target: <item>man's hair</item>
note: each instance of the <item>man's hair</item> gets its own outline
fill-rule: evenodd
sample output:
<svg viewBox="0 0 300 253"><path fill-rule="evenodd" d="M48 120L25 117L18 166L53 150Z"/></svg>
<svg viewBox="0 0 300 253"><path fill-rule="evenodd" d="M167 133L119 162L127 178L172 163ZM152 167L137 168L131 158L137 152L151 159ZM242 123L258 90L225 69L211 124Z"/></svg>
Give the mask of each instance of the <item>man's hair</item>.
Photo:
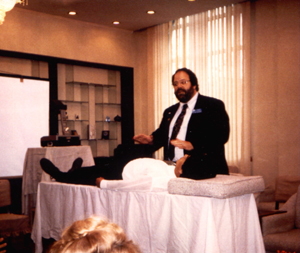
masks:
<svg viewBox="0 0 300 253"><path fill-rule="evenodd" d="M60 240L54 243L50 249L48 253L141 253L140 249L132 241L127 239L127 237L125 233L121 227L114 223L110 223L104 220L97 217L91 217L84 220L75 221L72 225L65 229Z"/></svg>
<svg viewBox="0 0 300 253"><path fill-rule="evenodd" d="M177 71L173 74L172 79L172 85L174 82L174 78L175 74L181 71L182 71L188 74L189 76L190 81L192 86L196 86L196 91L200 90L199 89L198 80L195 74L190 69L184 68L183 68L176 70Z"/></svg>

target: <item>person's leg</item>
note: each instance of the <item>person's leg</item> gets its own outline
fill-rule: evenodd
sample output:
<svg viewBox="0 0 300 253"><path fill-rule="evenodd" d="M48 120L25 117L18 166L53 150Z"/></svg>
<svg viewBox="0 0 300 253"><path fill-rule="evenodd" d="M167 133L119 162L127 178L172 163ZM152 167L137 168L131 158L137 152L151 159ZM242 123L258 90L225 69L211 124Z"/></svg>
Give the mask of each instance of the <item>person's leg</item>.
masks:
<svg viewBox="0 0 300 253"><path fill-rule="evenodd" d="M65 183L78 184L91 185L95 185L96 179L97 177L101 176L101 168L97 168L96 166L84 167L79 166L80 162L81 162L80 159L76 159L73 164L72 168L67 172L62 172L49 160L45 158L43 158L40 162L41 166L43 170L57 181L60 182Z"/></svg>
<svg viewBox="0 0 300 253"><path fill-rule="evenodd" d="M50 175L53 178L57 181L59 181L59 182L64 179L64 174L66 174L65 172L61 172L51 161L45 158L42 158L40 161L41 169L42 167L43 171Z"/></svg>

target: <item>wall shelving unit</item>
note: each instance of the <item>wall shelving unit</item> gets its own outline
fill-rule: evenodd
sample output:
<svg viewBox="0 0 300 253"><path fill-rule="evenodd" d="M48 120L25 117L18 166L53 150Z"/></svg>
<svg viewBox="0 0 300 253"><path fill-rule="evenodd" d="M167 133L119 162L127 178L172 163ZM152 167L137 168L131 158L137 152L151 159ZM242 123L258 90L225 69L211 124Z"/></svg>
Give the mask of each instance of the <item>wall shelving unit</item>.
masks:
<svg viewBox="0 0 300 253"><path fill-rule="evenodd" d="M76 130L80 137L82 145L90 145L93 153L93 157L109 157L114 155L114 149L120 144L133 144L132 138L134 134L133 103L133 68L120 66L95 63L59 58L0 50L0 56L8 60L12 66L16 65L16 69L20 69L19 62L25 59L28 66L28 61L32 63L32 70L37 69L36 63L43 62L43 72L49 72L43 75L50 81L50 101L58 100L67 106L67 126L72 130ZM49 135L62 134L60 117L51 102L50 103ZM31 77L31 74L21 73L14 70L10 75L18 77ZM102 131L109 131L109 138L103 138ZM122 121L115 121L115 116L120 116Z"/></svg>

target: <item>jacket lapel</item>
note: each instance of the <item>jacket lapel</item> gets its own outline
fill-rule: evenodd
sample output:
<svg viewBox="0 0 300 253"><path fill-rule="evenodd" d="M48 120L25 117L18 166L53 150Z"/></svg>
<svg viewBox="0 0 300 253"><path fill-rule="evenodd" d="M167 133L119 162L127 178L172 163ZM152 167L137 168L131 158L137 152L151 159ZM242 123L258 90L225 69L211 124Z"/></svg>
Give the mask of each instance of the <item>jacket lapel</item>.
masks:
<svg viewBox="0 0 300 253"><path fill-rule="evenodd" d="M176 104L170 108L169 112L168 110L167 120L169 124L167 125L170 125L170 123L172 120L175 114L179 107L179 103Z"/></svg>

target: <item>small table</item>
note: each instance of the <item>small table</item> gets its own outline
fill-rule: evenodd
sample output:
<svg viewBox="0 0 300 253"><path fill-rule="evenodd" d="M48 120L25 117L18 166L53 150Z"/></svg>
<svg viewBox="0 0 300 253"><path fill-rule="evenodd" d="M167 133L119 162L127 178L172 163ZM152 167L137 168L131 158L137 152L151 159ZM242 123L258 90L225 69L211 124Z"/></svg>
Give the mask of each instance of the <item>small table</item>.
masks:
<svg viewBox="0 0 300 253"><path fill-rule="evenodd" d="M46 158L52 161L60 170L65 171L69 170L71 167L73 162L77 157L81 157L83 160L83 166L90 166L94 165L94 161L92 153L90 146L67 146L63 147L52 147L32 148L28 148L26 154L24 164L23 174L22 189L22 213L26 215L30 215L32 210L36 207L36 198L38 183L48 176L50 179L49 175L43 172L40 166L40 161L42 158Z"/></svg>

